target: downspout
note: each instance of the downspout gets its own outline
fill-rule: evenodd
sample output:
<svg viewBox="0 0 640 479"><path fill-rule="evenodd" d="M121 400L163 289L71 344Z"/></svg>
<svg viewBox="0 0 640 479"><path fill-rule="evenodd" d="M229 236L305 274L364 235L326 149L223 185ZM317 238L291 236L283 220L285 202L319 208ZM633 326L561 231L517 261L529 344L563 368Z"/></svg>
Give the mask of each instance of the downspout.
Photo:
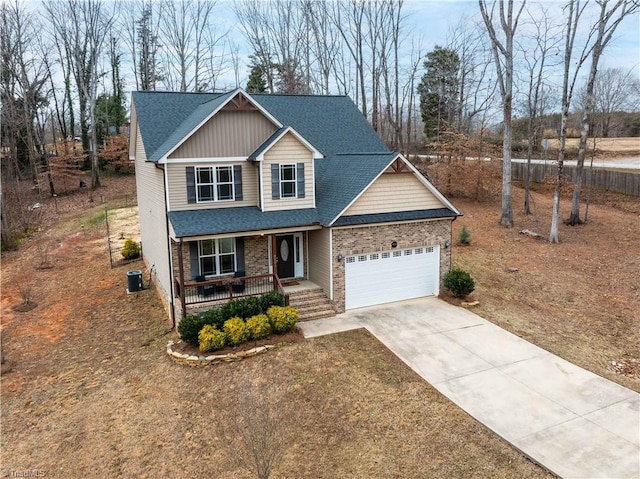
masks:
<svg viewBox="0 0 640 479"><path fill-rule="evenodd" d="M186 311L185 288L184 276L183 255L183 239L180 237L178 245L178 251L179 273L179 277L181 288L181 295L180 300L181 298L182 317L186 317Z"/></svg>
<svg viewBox="0 0 640 479"><path fill-rule="evenodd" d="M165 230L166 229L168 253L168 263L170 274L170 316L172 323L172 329L176 328L175 308L174 302L175 296L175 289L173 277L173 265L171 255L171 241L169 229L168 204L167 196L168 192L167 177L165 168L156 164L155 167L161 169L163 173L164 193Z"/></svg>

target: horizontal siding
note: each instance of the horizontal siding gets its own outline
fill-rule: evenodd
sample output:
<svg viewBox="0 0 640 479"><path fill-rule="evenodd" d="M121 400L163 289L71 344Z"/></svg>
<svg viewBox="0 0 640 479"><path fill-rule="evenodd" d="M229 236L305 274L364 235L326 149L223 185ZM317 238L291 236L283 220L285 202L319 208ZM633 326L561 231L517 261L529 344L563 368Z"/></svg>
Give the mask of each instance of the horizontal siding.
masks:
<svg viewBox="0 0 640 479"><path fill-rule="evenodd" d="M268 211L291 209L311 208L314 206L313 191L313 159L312 154L309 149L290 133L287 133L265 154L263 164L264 197L263 210ZM274 162L279 164L284 163L290 164L302 162L305 164L305 198L290 198L275 200L272 199L271 171L271 166Z"/></svg>
<svg viewBox="0 0 640 479"><path fill-rule="evenodd" d="M163 171L157 167L155 163L146 161L142 138L138 127L132 123L136 135L135 170L141 240L146 264L150 268L153 264L156 275L154 279L167 304L170 300L171 282L168 244L168 239L165 233L167 227L165 209L164 182Z"/></svg>
<svg viewBox="0 0 640 479"><path fill-rule="evenodd" d="M130 119L129 142L129 157L136 157L136 143L138 134L137 133L138 128L137 127L137 116L134 104L132 102L131 107Z"/></svg>
<svg viewBox="0 0 640 479"><path fill-rule="evenodd" d="M248 156L259 146L277 129L262 113L255 111L244 111L238 112L220 111L206 123L172 154L168 158L199 158Z"/></svg>
<svg viewBox="0 0 640 479"><path fill-rule="evenodd" d="M367 214L383 213L444 208L442 203L413 173L385 173L378 178L344 214L344 216Z"/></svg>
<svg viewBox="0 0 640 479"><path fill-rule="evenodd" d="M308 232L308 276L311 281L323 288L325 293L329 298L331 295L331 274L330 270L331 258L331 251L330 247L331 235L331 230L327 228L319 230L313 230Z"/></svg>
<svg viewBox="0 0 640 479"><path fill-rule="evenodd" d="M169 209L173 211L193 209L227 208L231 207L254 206L258 206L258 169L259 165L249 162L231 162L227 163L220 163L210 164L213 166L242 165L242 179L243 201L237 201L212 202L200 203L188 203L187 197L186 170L186 166L211 166L206 163L193 163L167 164L168 179L169 187Z"/></svg>

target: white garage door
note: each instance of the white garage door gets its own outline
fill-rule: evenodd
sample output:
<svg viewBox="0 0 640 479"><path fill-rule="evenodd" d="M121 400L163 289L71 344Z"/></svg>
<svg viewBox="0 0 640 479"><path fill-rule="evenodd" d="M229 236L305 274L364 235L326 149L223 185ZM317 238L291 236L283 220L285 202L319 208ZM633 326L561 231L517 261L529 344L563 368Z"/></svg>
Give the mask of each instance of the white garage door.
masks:
<svg viewBox="0 0 640 479"><path fill-rule="evenodd" d="M400 249L349 256L345 257L345 292L346 300L345 309L351 309L438 294L439 279L439 246L434 246Z"/></svg>

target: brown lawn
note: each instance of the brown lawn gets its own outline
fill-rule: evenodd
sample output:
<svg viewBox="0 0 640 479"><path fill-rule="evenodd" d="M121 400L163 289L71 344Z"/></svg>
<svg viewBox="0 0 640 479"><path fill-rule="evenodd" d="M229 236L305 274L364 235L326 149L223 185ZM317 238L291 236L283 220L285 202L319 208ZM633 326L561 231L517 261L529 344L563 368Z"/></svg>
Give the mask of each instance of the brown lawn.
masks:
<svg viewBox="0 0 640 479"><path fill-rule="evenodd" d="M449 402L363 330L291 344L239 363L196 369L175 365L164 353L166 342L175 336L153 289L127 296L125 271L142 267L140 262L121 269L109 269L103 222L97 221L102 209L83 198L66 197L56 216L50 203L44 206L50 226L27 241L21 250L2 255L2 343L11 370L2 376L2 472L44 470L48 477L252 477L236 459L244 456L231 418L248 394L266 394L267 385L277 391L276 399L265 402L286 442L283 461L272 477L347 478L475 478L552 477ZM516 228L507 231L497 226L498 202L477 203L453 199L466 216L455 222L456 229L466 224L473 234L471 247L454 247L455 262L469 269L477 280L478 313L550 351L639 391L639 379L616 374L609 361L637 358L638 318L633 306L638 300L637 214L606 206L592 206L589 225L562 229L563 244L555 246L518 235L517 230L526 227L545 233L547 200L538 194L535 200L537 216L527 220L516 214ZM112 191L105 199L115 202L134 187L131 179L109 179L102 191ZM17 286L30 288L36 307L27 313L13 311L22 298ZM45 245L49 247L51 269L37 269ZM505 267L518 267L518 273L507 273Z"/></svg>

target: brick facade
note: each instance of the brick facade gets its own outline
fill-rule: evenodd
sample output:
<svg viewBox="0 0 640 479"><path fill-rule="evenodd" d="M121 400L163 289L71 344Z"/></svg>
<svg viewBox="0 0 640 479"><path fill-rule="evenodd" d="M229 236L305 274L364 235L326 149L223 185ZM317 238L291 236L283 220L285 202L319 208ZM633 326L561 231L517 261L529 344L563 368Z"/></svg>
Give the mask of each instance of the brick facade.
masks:
<svg viewBox="0 0 640 479"><path fill-rule="evenodd" d="M451 269L451 248L445 248L445 241L451 242L452 222L451 218L441 220L413 222L395 224L355 227L333 228L333 287L334 291L333 300L333 305L336 310L342 313L345 309L345 262L336 260L339 252L344 256L368 252L392 250L391 244L395 241L399 249L417 246L427 246L440 245L440 282L441 288L444 275Z"/></svg>

